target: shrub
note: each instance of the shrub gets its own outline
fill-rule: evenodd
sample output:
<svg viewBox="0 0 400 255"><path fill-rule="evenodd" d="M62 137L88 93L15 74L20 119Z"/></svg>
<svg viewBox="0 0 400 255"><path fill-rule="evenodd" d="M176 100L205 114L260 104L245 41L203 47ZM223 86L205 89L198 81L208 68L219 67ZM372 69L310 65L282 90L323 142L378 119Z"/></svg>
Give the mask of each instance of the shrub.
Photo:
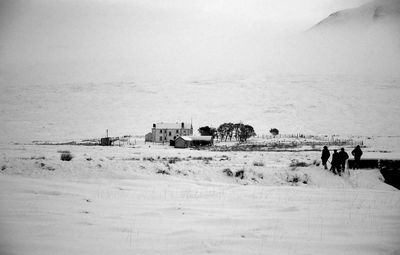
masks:
<svg viewBox="0 0 400 255"><path fill-rule="evenodd" d="M320 161L316 160L314 160L313 163L313 165L318 166L320 165Z"/></svg>
<svg viewBox="0 0 400 255"><path fill-rule="evenodd" d="M180 175L182 174L183 176L187 176L188 174L180 170L176 170L176 173Z"/></svg>
<svg viewBox="0 0 400 255"><path fill-rule="evenodd" d="M71 153L69 151L67 152L63 152L60 157L61 160L64 161L71 161L73 157Z"/></svg>
<svg viewBox="0 0 400 255"><path fill-rule="evenodd" d="M224 173L228 176L230 177L233 176L233 172L228 168L227 168L223 170L223 174Z"/></svg>
<svg viewBox="0 0 400 255"><path fill-rule="evenodd" d="M55 171L55 168L50 166L46 166L46 164L42 162L38 164L40 165L39 166L43 169L50 171ZM38 163L37 161L36 163Z"/></svg>
<svg viewBox="0 0 400 255"><path fill-rule="evenodd" d="M242 179L244 178L244 170L240 170L235 173L235 177Z"/></svg>
<svg viewBox="0 0 400 255"><path fill-rule="evenodd" d="M167 168L170 172L171 168L171 167L167 161L166 163L163 164L167 167Z"/></svg>
<svg viewBox="0 0 400 255"><path fill-rule="evenodd" d="M308 175L304 173L300 173L292 174L287 173L286 180L287 182L292 184L293 185L298 185L299 183L308 184L310 180L310 179Z"/></svg>
<svg viewBox="0 0 400 255"><path fill-rule="evenodd" d="M46 158L43 156L32 156L31 159L34 160L43 160Z"/></svg>
<svg viewBox="0 0 400 255"><path fill-rule="evenodd" d="M229 160L229 157L226 155L222 155L220 161Z"/></svg>
<svg viewBox="0 0 400 255"><path fill-rule="evenodd" d="M292 160L292 161L290 165L290 167L307 167L311 164L309 164L305 162L297 161L299 160L296 159Z"/></svg>
<svg viewBox="0 0 400 255"><path fill-rule="evenodd" d="M140 161L140 158L133 157L131 158L126 158L122 160L132 161L130 160L135 161Z"/></svg>
<svg viewBox="0 0 400 255"><path fill-rule="evenodd" d="M196 160L210 161L214 159L211 157L204 157L200 156L198 157L194 157L191 159Z"/></svg>
<svg viewBox="0 0 400 255"><path fill-rule="evenodd" d="M257 160L259 161L254 161L253 164L253 166L257 166L261 167L264 166L264 162L261 160Z"/></svg>
<svg viewBox="0 0 400 255"><path fill-rule="evenodd" d="M70 151L66 150L59 150L56 152L61 153L70 153Z"/></svg>
<svg viewBox="0 0 400 255"><path fill-rule="evenodd" d="M217 134L217 129L212 127L206 126L202 126L204 127L200 127L198 130L202 137L203 136L212 136L214 138Z"/></svg>
<svg viewBox="0 0 400 255"><path fill-rule="evenodd" d="M46 166L45 169L49 171L55 171L55 168L50 166Z"/></svg>
<svg viewBox="0 0 400 255"><path fill-rule="evenodd" d="M179 161L181 161L181 159L177 157L170 157L172 158L168 158L168 163L170 164L174 164Z"/></svg>
<svg viewBox="0 0 400 255"><path fill-rule="evenodd" d="M270 129L270 132L274 137L279 134L279 130L275 128L271 128L273 129Z"/></svg>
<svg viewBox="0 0 400 255"><path fill-rule="evenodd" d="M148 161L153 162L155 159L152 157L143 157L143 161Z"/></svg>
<svg viewBox="0 0 400 255"><path fill-rule="evenodd" d="M170 173L169 172L165 170L160 169L155 173L160 174L170 175Z"/></svg>

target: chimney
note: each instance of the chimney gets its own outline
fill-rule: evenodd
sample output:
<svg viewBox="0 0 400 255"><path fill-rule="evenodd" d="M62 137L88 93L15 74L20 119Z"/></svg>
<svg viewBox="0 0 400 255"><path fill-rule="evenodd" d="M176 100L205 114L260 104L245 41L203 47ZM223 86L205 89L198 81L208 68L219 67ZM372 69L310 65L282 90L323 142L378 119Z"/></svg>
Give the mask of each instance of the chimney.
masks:
<svg viewBox="0 0 400 255"><path fill-rule="evenodd" d="M181 128L184 129L184 123L182 122L181 124Z"/></svg>

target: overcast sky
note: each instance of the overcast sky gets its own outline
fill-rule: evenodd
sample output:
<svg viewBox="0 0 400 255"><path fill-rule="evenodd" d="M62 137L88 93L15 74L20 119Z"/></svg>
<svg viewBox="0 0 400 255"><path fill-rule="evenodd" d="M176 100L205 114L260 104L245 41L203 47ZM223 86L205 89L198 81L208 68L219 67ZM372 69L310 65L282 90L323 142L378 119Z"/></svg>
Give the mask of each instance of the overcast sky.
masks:
<svg viewBox="0 0 400 255"><path fill-rule="evenodd" d="M226 63L255 61L257 53L251 50L269 45L273 47L273 38L286 36L304 31L334 11L358 6L367 0L240 0L155 0L111 1L89 0L1 0L0 5L0 69L2 81L11 82L86 82L102 80L107 81L132 80L144 74L157 73L188 72L201 69L205 73L221 69L235 69L235 65L227 66Z"/></svg>

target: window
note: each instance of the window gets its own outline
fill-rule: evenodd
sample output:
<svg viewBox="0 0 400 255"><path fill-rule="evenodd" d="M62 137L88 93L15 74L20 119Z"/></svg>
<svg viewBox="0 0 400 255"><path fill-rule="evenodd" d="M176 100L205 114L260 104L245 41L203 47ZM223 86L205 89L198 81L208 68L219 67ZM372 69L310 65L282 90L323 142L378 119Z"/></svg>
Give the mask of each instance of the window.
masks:
<svg viewBox="0 0 400 255"><path fill-rule="evenodd" d="M158 141L162 141L162 136L160 136L160 140Z"/></svg>
<svg viewBox="0 0 400 255"><path fill-rule="evenodd" d="M162 130L160 130L160 133L162 133Z"/></svg>
<svg viewBox="0 0 400 255"><path fill-rule="evenodd" d="M176 130L176 134L178 134L178 132L180 131Z"/></svg>
<svg viewBox="0 0 400 255"><path fill-rule="evenodd" d="M169 136L171 136L172 135L170 130L169 132Z"/></svg>

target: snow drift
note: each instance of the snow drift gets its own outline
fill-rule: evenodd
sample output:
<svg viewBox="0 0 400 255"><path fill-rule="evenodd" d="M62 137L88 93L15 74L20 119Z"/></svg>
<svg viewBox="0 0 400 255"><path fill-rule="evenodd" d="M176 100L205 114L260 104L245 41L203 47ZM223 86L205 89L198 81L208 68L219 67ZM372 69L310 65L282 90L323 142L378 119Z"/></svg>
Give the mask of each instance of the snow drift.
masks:
<svg viewBox="0 0 400 255"><path fill-rule="evenodd" d="M263 253L280 254L398 254L400 196L398 191L382 182L377 170L352 171L351 177L338 177L310 163L319 156L319 152L309 153L214 152L191 150L178 150L162 146L146 144L135 148L72 146L39 146L13 145L0 147L2 153L0 179L0 254L92 254L259 254ZM310 177L307 183L297 183L286 177L288 173ZM244 177L229 176L222 171L228 167L234 172L244 169ZM74 157L71 161L62 161L59 156L68 149ZM294 169L290 166L293 158L303 163L301 167Z"/></svg>

